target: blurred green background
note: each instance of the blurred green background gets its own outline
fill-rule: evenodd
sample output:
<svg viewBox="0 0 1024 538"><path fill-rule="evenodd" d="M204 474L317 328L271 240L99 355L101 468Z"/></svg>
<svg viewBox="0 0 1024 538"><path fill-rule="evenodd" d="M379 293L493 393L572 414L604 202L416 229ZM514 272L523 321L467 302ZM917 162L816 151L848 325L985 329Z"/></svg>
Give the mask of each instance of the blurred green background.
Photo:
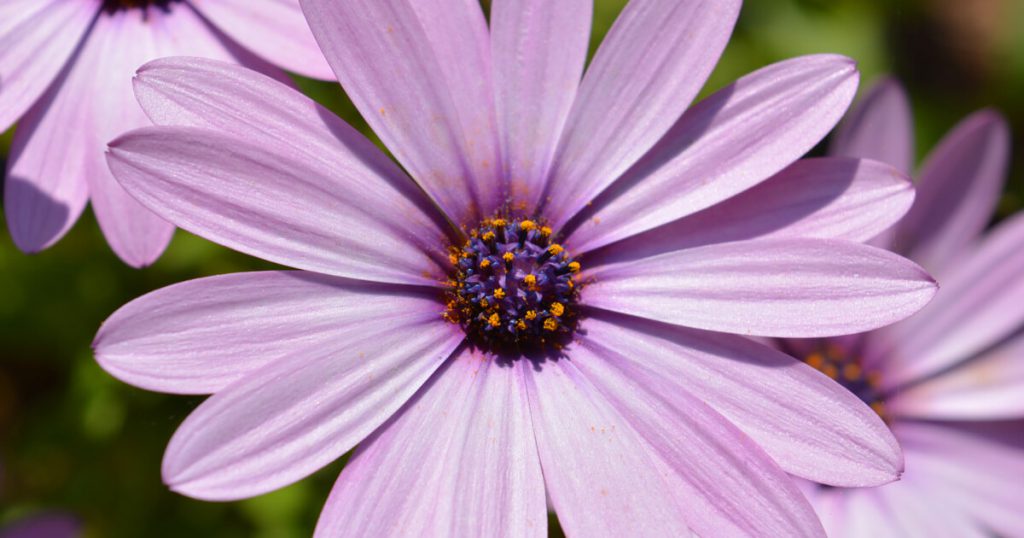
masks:
<svg viewBox="0 0 1024 538"><path fill-rule="evenodd" d="M305 481L262 497L236 503L205 503L170 493L159 481L162 452L175 427L201 399L150 393L121 384L103 372L92 359L89 344L102 320L125 302L164 285L202 276L269 266L180 231L164 256L152 267L136 271L120 263L107 246L89 212L57 246L29 258L15 249L5 229L0 237L0 525L43 510L66 510L83 519L87 536L106 537L165 536L274 537L309 536L342 462L337 462ZM909 88L915 109L919 158L961 117L981 107L994 106L1008 115L1018 136L1024 128L1024 32L1024 2L1017 0L751 0L745 5L737 29L705 93L766 64L797 55L821 52L845 53L859 61L865 85L883 73L897 74ZM369 131L337 85L299 80L300 88L370 135ZM1021 209L1024 198L1024 160L1015 159L999 216ZM597 0L592 49L599 43L626 0ZM11 132L0 135L0 160L7 154Z"/></svg>

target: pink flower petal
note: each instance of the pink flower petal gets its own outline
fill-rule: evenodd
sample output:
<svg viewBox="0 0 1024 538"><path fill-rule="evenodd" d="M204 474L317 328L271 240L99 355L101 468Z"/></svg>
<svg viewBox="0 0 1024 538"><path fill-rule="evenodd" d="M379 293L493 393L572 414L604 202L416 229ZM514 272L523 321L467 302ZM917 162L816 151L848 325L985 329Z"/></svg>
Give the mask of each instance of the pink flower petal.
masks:
<svg viewBox="0 0 1024 538"><path fill-rule="evenodd" d="M141 205L126 193L114 179L103 160L103 143L117 134L150 123L135 101L130 82L132 74L138 66L159 55L162 47L161 33L154 31L154 21L141 10L124 10L99 16L74 68L78 75L90 80L83 83L92 113L85 176L88 181L92 205L99 224L113 251L130 266L139 267L153 263L165 249L174 231L173 226ZM172 19L201 28L201 23L186 5L172 8L174 13L159 18Z"/></svg>
<svg viewBox="0 0 1024 538"><path fill-rule="evenodd" d="M192 5L222 31L248 49L254 52L266 60L291 71L313 78L331 80L335 78L312 35L297 0L263 0L256 2L249 0L188 0Z"/></svg>
<svg viewBox="0 0 1024 538"><path fill-rule="evenodd" d="M289 356L280 358L253 372L206 400L184 421L168 445L163 464L163 479L174 491L205 500L235 500L262 494L295 482L341 456L376 429L412 397L462 341L462 331L440 319L441 304L434 309L395 310L390 317L352 337L306 348L298 348Z"/></svg>
<svg viewBox="0 0 1024 538"><path fill-rule="evenodd" d="M762 344L738 336L701 331L613 314L595 313L584 321L579 346L570 352L585 372L590 361L579 359L580 353L596 356L627 372L632 379L672 402L683 390L706 403L748 435L787 472L822 483L843 486L874 486L895 480L902 470L903 460L896 439L874 412L850 392L805 364Z"/></svg>
<svg viewBox="0 0 1024 538"><path fill-rule="evenodd" d="M104 322L93 344L98 362L107 371L125 382L150 390L187 394L212 394L269 363L292 354L298 348L318 348L353 339L383 324L397 311L438 311L436 294L410 288L353 281L304 272L287 271L232 274L198 279L170 286L144 296L125 305Z"/></svg>
<svg viewBox="0 0 1024 538"><path fill-rule="evenodd" d="M630 2L620 14L598 50L580 87L580 93L573 105L553 164L551 181L540 199L553 227L560 227L645 154L684 112L710 74L729 39L739 11L739 0L652 0L645 2Z"/></svg>
<svg viewBox="0 0 1024 538"><path fill-rule="evenodd" d="M153 127L134 131L111 143L108 160L115 177L141 202L180 227L234 249L297 268L372 281L433 285L444 275L439 262L445 241L432 217L415 210L415 205L397 194L392 182L404 178L387 178L357 159L359 155L331 152L316 158L258 138L249 140L203 128L187 127Z"/></svg>
<svg viewBox="0 0 1024 538"><path fill-rule="evenodd" d="M536 207L546 186L551 162L579 84L587 54L593 7L593 0L500 0L493 2L491 9L492 53L494 60L496 97L501 139L513 204L524 203L531 210Z"/></svg>
<svg viewBox="0 0 1024 538"><path fill-rule="evenodd" d="M892 165L904 174L910 174L914 168L914 144L913 121L909 100L903 87L895 78L884 78L874 84L861 101L854 106L840 125L830 147L831 155L872 159Z"/></svg>
<svg viewBox="0 0 1024 538"><path fill-rule="evenodd" d="M324 537L347 536L547 536L547 515L543 481L521 369L531 367L524 361L504 366L467 349L450 359L400 412L366 440L347 464L322 512L315 535Z"/></svg>
<svg viewBox="0 0 1024 538"><path fill-rule="evenodd" d="M894 392L887 400L887 408L892 413L904 416L932 419L988 420L1024 417L1024 336L1017 336L945 372Z"/></svg>
<svg viewBox="0 0 1024 538"><path fill-rule="evenodd" d="M921 169L917 201L896 230L897 247L930 270L946 277L947 269L961 260L966 247L977 241L994 212L1005 182L1010 153L1010 139L1008 123L1002 116L992 110L984 110L966 118L944 138L931 153Z"/></svg>
<svg viewBox="0 0 1024 538"><path fill-rule="evenodd" d="M460 224L472 224L498 207L503 189L502 168L496 124L488 28L479 4L474 0L353 0L342 2L330 0L299 0L315 36L350 98L382 141L447 214Z"/></svg>
<svg viewBox="0 0 1024 538"><path fill-rule="evenodd" d="M1020 457L1024 449L1024 422L1017 420L1010 422L976 423L946 423L902 422L895 431L907 449L908 478L921 476L923 494L917 498L928 501L918 517L923 521L933 521L937 514L958 515L970 522L975 532L954 532L949 536L990 536L992 532L1002 536L1019 536L1024 534L1024 521L1020 516L1021 500L1024 496L1024 458ZM946 528L957 530L951 523L944 523ZM924 534L935 536L943 533Z"/></svg>
<svg viewBox="0 0 1024 538"><path fill-rule="evenodd" d="M584 536L687 536L686 527L703 536L757 535L812 536L824 535L811 509L790 479L745 436L714 411L682 389L670 401L630 378L628 372L617 370L600 356L576 349L572 361L562 360L544 363L530 373L529 396L537 431L538 446L550 496L566 534Z"/></svg>
<svg viewBox="0 0 1024 538"><path fill-rule="evenodd" d="M697 247L637 260L599 267L584 276L584 281L593 280L583 290L586 305L690 327L757 336L810 337L861 332L898 321L921 309L934 295L937 287L932 279L915 264L887 251L847 241L815 239L761 239Z"/></svg>
<svg viewBox="0 0 1024 538"><path fill-rule="evenodd" d="M892 389L951 367L1012 335L1024 325L1024 247L1024 216L1018 216L1002 223L977 247L964 254L942 282L942 290L933 303L916 316L872 335L865 353L865 362L884 367L882 382L886 388Z"/></svg>
<svg viewBox="0 0 1024 538"><path fill-rule="evenodd" d="M909 179L888 165L872 161L841 158L813 158L798 161L775 176L740 194L692 215L586 255L587 266L619 262L702 245L761 238L830 238L865 241L894 224L910 207L915 193Z"/></svg>
<svg viewBox="0 0 1024 538"><path fill-rule="evenodd" d="M577 217L578 228L570 237L580 251L595 248L667 223L711 206L744 191L778 173L816 145L840 119L855 94L859 77L854 62L844 56L818 55L792 59L766 67L743 78L701 102L686 113L656 146Z"/></svg>
<svg viewBox="0 0 1024 538"><path fill-rule="evenodd" d="M56 78L80 42L99 10L99 6L94 2L51 0L5 0L0 7L0 132L4 132L25 113L39 98Z"/></svg>
<svg viewBox="0 0 1024 538"><path fill-rule="evenodd" d="M557 229L645 154L670 128L693 100L717 62L732 32L740 7L740 0L652 0L644 2L629 2L605 38L587 71L567 122L564 135L555 158L549 190L539 198L547 204L544 212ZM558 197L547 203L546 196Z"/></svg>

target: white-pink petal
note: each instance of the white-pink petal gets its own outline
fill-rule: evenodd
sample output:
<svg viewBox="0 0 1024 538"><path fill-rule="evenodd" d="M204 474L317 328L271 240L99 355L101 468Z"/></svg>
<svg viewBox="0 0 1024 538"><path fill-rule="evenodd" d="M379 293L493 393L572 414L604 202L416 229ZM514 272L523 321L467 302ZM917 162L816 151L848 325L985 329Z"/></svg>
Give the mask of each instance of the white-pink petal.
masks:
<svg viewBox="0 0 1024 538"><path fill-rule="evenodd" d="M908 97L904 88L895 78L884 78L874 84L861 101L854 106L840 125L830 147L830 155L872 159L892 165L904 174L910 174L914 168L914 144L913 121Z"/></svg>
<svg viewBox="0 0 1024 538"><path fill-rule="evenodd" d="M398 311L434 312L439 317L436 294L406 287L368 283L297 271L275 271L224 275L183 282L152 292L123 306L105 321L93 343L97 361L108 372L127 383L150 390L184 394L212 394L266 365L303 349L318 348L354 339L384 323Z"/></svg>
<svg viewBox="0 0 1024 538"><path fill-rule="evenodd" d="M503 191L502 164L497 134L491 66L491 47L487 24L477 0L349 0L341 3L330 0L299 0L315 37L350 98L376 133L404 167L456 223L475 224L476 220L497 208Z"/></svg>
<svg viewBox="0 0 1024 538"><path fill-rule="evenodd" d="M5 0L0 6L0 132L4 132L33 105L56 78L79 45L83 36L101 8L97 1L38 0Z"/></svg>
<svg viewBox="0 0 1024 538"><path fill-rule="evenodd" d="M235 500L259 495L295 482L341 456L374 431L411 398L464 339L460 329L440 319L442 304L432 311L418 307L402 311L403 302L396 300L393 315L356 335L295 350L292 354L282 357L249 374L206 400L183 422L168 445L163 464L163 480L174 490L195 498L209 500Z"/></svg>
<svg viewBox="0 0 1024 538"><path fill-rule="evenodd" d="M741 1L735 0L649 0L630 3L625 7L599 48L585 75L566 125L564 135L556 155L548 188L539 198L546 204L544 211L555 228L559 228L638 160L664 135L691 103L716 64L730 36L738 15Z"/></svg>
<svg viewBox="0 0 1024 538"><path fill-rule="evenodd" d="M938 288L932 279L916 264L887 251L847 241L816 239L760 239L696 247L631 261L601 266L584 274L583 301L590 306L695 328L756 336L813 337L862 332L893 323L915 313L931 300Z"/></svg>
<svg viewBox="0 0 1024 538"><path fill-rule="evenodd" d="M671 402L681 390L690 393L716 410L749 436L787 472L818 482L841 486L875 486L896 480L903 468L903 461L896 439L875 413L850 392L805 364L771 348L746 338L668 325L626 316L595 313L584 321L578 346L570 352L597 356L624 371L643 386Z"/></svg>
<svg viewBox="0 0 1024 538"><path fill-rule="evenodd" d="M908 178L890 166L873 161L844 158L811 158L798 161L773 177L742 193L694 214L586 255L587 266L641 258L672 251L717 243L762 238L815 238L866 241L896 223L912 205L914 190ZM569 248L576 253L576 245L569 243Z"/></svg>
<svg viewBox="0 0 1024 538"><path fill-rule="evenodd" d="M405 407L361 445L343 471L321 514L315 536L431 536L480 537L484 536L547 537L545 489L527 400L522 370L533 366L524 360L505 365L466 348L449 360Z"/></svg>
<svg viewBox="0 0 1024 538"><path fill-rule="evenodd" d="M742 78L699 103L687 112L650 152L580 213L570 240L581 250L592 249L659 226L716 204L750 188L784 169L816 145L840 119L855 95L859 77L855 63L847 57L832 55L816 55L791 59L768 66Z"/></svg>
<svg viewBox="0 0 1024 538"><path fill-rule="evenodd" d="M245 47L269 62L302 75L325 80L334 79L334 75L314 39L297 0L188 0L191 4L220 30Z"/></svg>
<svg viewBox="0 0 1024 538"><path fill-rule="evenodd" d="M494 64L495 94L506 176L509 180L510 198L513 204L525 204L528 213L536 207L547 184L550 165L580 82L588 48L593 7L593 0L499 0L492 2L491 13L492 52Z"/></svg>

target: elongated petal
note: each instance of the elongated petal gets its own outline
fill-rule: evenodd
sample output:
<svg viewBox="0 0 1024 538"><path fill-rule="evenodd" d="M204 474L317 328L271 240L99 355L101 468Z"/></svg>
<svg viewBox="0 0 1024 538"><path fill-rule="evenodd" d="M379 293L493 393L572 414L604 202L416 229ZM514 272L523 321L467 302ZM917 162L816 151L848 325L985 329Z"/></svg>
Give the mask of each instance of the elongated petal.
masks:
<svg viewBox="0 0 1024 538"><path fill-rule="evenodd" d="M831 155L872 159L892 165L905 174L910 174L914 168L914 144L913 121L908 97L902 85L895 78L884 78L874 84L860 102L853 107L838 129L830 149Z"/></svg>
<svg viewBox="0 0 1024 538"><path fill-rule="evenodd" d="M527 208L534 209L546 186L550 165L564 125L576 94L586 58L593 7L593 0L499 0L492 3L491 23L496 99L502 145L513 204L525 204Z"/></svg>
<svg viewBox="0 0 1024 538"><path fill-rule="evenodd" d="M644 443L642 438L595 388L566 359L541 365L541 371L527 370L527 386L539 454L549 497L566 534L576 536L690 536L683 513L682 492L668 476L671 472Z"/></svg>
<svg viewBox="0 0 1024 538"><path fill-rule="evenodd" d="M930 496L939 498L930 504L932 510L921 510L923 518L935 513L935 505L951 507L952 511L972 520L977 531L971 534L952 534L958 536L1018 536L1024 533L1024 522L1020 517L1020 506L1024 490L1024 460L1020 457L1024 449L1024 422L1016 420L1003 422L973 423L944 423L910 422L901 423L896 432L907 448L909 479L911 464L916 468Z"/></svg>
<svg viewBox="0 0 1024 538"><path fill-rule="evenodd" d="M364 443L345 468L322 512L315 535L324 537L347 536L547 536L547 514L543 481L521 369L531 367L524 360L511 365L498 364L466 349L450 359L403 409Z"/></svg>
<svg viewBox="0 0 1024 538"><path fill-rule="evenodd" d="M897 247L931 271L945 275L947 267L961 259L967 246L975 242L992 217L1006 178L1010 152L1009 126L1003 116L986 109L966 118L940 142L923 165L918 186L918 197L913 207L897 229Z"/></svg>
<svg viewBox="0 0 1024 538"><path fill-rule="evenodd" d="M311 33L297 0L263 0L259 2L248 0L189 0L191 4L220 29L233 39L270 62L305 76L322 79L333 79L334 75L322 54Z"/></svg>
<svg viewBox="0 0 1024 538"><path fill-rule="evenodd" d="M895 392L887 400L887 407L893 414L930 419L963 420L988 420L1024 417L1024 336L1017 336L939 375Z"/></svg>
<svg viewBox="0 0 1024 538"><path fill-rule="evenodd" d="M169 443L163 464L163 479L175 492L206 500L233 500L259 495L297 481L344 454L382 424L410 398L457 347L464 336L459 329L439 318L443 305L434 310L396 310L391 317L352 337L296 350L291 355L275 360L206 400L185 420Z"/></svg>
<svg viewBox="0 0 1024 538"><path fill-rule="evenodd" d="M884 366L882 382L885 387L891 389L946 369L996 344L1020 330L1024 322L1024 248L1024 216L1017 216L1001 224L976 248L963 255L958 264L942 282L943 289L934 302L916 316L873 335L864 359L870 364Z"/></svg>
<svg viewBox="0 0 1024 538"><path fill-rule="evenodd" d="M532 372L531 401L538 424L538 444L552 501L564 528L570 535L622 535L616 530L628 531L629 535L679 536L672 528L685 523L695 533L706 536L758 535L816 536L822 534L817 520L790 478L747 438L707 406L683 390L671 402L631 380L628 372L614 368L599 355L577 349L573 360L544 364ZM674 511L657 513L668 502L677 504ZM647 458L646 470L636 468ZM598 467L615 467L599 473Z"/></svg>
<svg viewBox="0 0 1024 538"><path fill-rule="evenodd" d="M595 313L584 322L580 348L572 352L591 354L621 369L643 386L672 402L682 392L690 393L720 413L749 436L787 472L818 482L839 486L875 486L897 479L904 463L896 439L874 412L847 390L803 363L762 344L740 337L673 326L621 315Z"/></svg>
<svg viewBox="0 0 1024 538"><path fill-rule="evenodd" d="M352 182L343 186L355 200L365 190L377 191L376 196L386 199L390 213L403 216L421 229L410 229L410 233L429 239L444 237L450 225L400 168L357 131L329 111L293 89L244 67L198 58L169 58L152 61L141 68L135 80L135 91L141 105L156 124L211 128L241 139L262 141L301 157L325 170L335 170L354 175Z"/></svg>
<svg viewBox="0 0 1024 538"><path fill-rule="evenodd" d="M488 30L479 3L475 0L357 0L338 2L331 0L300 0L315 37L350 98L382 141L447 214L459 223L469 224L498 207L502 191L501 164L496 125Z"/></svg>
<svg viewBox="0 0 1024 538"><path fill-rule="evenodd" d="M99 10L97 2L88 2L57 0L5 0L0 7L0 132L4 132L33 105L56 78L77 47Z"/></svg>
<svg viewBox="0 0 1024 538"><path fill-rule="evenodd" d="M633 261L599 267L585 276L584 281L593 280L584 290L584 300L590 306L696 328L758 336L812 337L861 332L898 321L921 309L935 294L936 286L933 280L916 265L892 253L852 242L815 239L763 239L711 245L678 251Z"/></svg>
<svg viewBox="0 0 1024 538"><path fill-rule="evenodd" d="M798 161L775 176L749 190L695 214L586 255L587 266L641 258L678 250L717 243L764 238L816 238L866 241L897 222L911 206L914 192L909 179L888 165L872 161L843 158L813 158Z"/></svg>
<svg viewBox="0 0 1024 538"><path fill-rule="evenodd" d="M567 123L564 136L555 159L549 189L541 199L548 203L545 212L557 229L638 160L664 135L691 103L715 65L731 34L740 6L739 0L651 0L628 3L601 45L585 76Z"/></svg>
<svg viewBox="0 0 1024 538"><path fill-rule="evenodd" d="M771 65L743 78L706 99L687 112L647 155L581 213L576 223L581 227L571 235L579 250L588 250L657 227L718 203L752 187L784 169L816 145L840 119L855 94L859 77L854 62L844 56L818 55L798 58Z"/></svg>
<svg viewBox="0 0 1024 538"><path fill-rule="evenodd" d="M423 311L436 312L436 297L412 288L367 283L296 271L232 274L199 279L178 284L150 293L122 307L104 322L94 342L96 358L104 369L125 382L151 390L188 394L212 394L266 365L292 354L298 348L316 348L351 340L384 323L397 312Z"/></svg>
<svg viewBox="0 0 1024 538"><path fill-rule="evenodd" d="M108 157L113 174L138 200L178 226L235 249L296 268L380 282L434 284L443 273L428 251L444 247L431 220L421 213L403 214L395 208L406 206L388 185L388 181L356 160L337 154L332 167L277 145L247 141L207 129L188 127L155 127L134 131L111 143Z"/></svg>
<svg viewBox="0 0 1024 538"><path fill-rule="evenodd" d="M683 510L691 529L703 536L722 536L729 535L816 536L823 535L820 524L804 498L791 479L756 443L681 384L645 375L634 376L635 371L616 359L616 353L605 350L577 353L577 366L629 421L683 482L688 499Z"/></svg>

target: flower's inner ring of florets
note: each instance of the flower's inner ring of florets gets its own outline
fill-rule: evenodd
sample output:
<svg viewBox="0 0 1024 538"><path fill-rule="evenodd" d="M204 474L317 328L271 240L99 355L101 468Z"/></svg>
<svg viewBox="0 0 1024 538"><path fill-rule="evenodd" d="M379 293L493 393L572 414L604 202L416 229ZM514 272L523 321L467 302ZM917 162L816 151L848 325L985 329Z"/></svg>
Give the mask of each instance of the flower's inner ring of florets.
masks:
<svg viewBox="0 0 1024 538"><path fill-rule="evenodd" d="M472 343L487 350L499 352L520 352L558 348L573 335L578 318L579 283L575 279L580 270L580 263L572 258L562 246L552 241L552 230L535 220L504 218L485 219L478 228L469 231L469 237L463 245L450 247L449 256L454 269L448 284L446 319L462 326Z"/></svg>
<svg viewBox="0 0 1024 538"><path fill-rule="evenodd" d="M166 10L170 4L180 1L181 0L103 0L103 9L109 12L115 12L120 10L124 10L136 8L146 8L150 6L161 8Z"/></svg>
<svg viewBox="0 0 1024 538"><path fill-rule="evenodd" d="M837 345L826 345L806 356L803 361L838 382L866 403L884 420L888 421L888 417L883 394L880 388L880 377L878 372L865 370L858 358Z"/></svg>

